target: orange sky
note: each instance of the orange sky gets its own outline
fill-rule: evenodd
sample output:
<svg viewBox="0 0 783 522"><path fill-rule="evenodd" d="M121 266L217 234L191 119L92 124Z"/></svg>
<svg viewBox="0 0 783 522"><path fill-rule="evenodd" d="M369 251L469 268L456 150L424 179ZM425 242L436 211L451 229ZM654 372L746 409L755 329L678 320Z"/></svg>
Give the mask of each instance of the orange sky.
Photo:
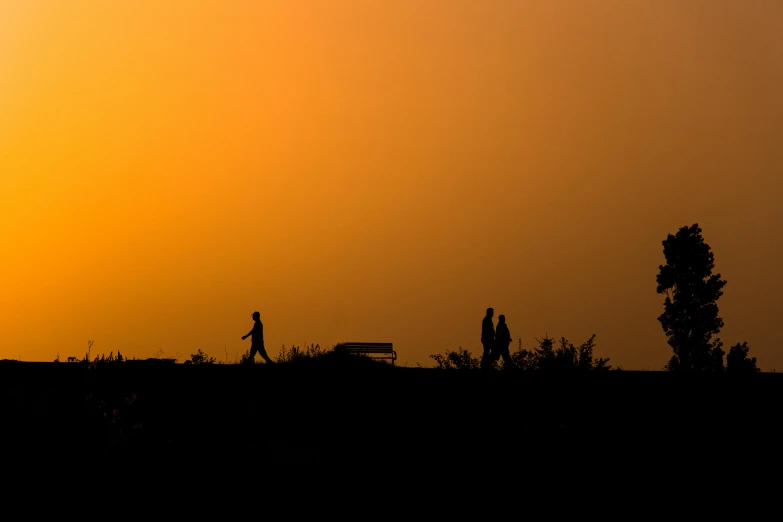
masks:
<svg viewBox="0 0 783 522"><path fill-rule="evenodd" d="M161 353L184 360L198 349L230 362L249 347L250 313L260 311L271 356L283 345L348 341L394 342L401 364L431 364L427 355L461 347L480 353L480 322L488 305L506 315L512 336L528 347L547 333L578 343L597 333L598 354L627 369L661 369L672 354L657 319L663 307L655 280L666 234L698 221L727 285L720 303L725 346L747 340L762 369L783 368L778 322L783 315L783 283L779 277L783 194L783 5L777 0L516 0L285 1L33 0L0 4L0 359L44 360L83 355L91 339L94 351L146 358Z"/></svg>

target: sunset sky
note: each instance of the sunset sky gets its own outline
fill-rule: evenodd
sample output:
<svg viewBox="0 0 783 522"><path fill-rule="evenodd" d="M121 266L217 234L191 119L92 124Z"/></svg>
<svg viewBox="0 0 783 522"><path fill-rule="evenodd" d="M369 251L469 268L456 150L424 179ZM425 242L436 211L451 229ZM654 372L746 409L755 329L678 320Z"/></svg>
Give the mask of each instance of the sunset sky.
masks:
<svg viewBox="0 0 783 522"><path fill-rule="evenodd" d="M654 280L663 257L661 241L681 227L698 222L727 286L719 303L725 347L747 340L762 370L782 369L783 252L783 2L779 0L308 0L29 0L0 0L0 359L43 361L84 355L91 339L94 353L176 357L182 362L199 349L230 363L250 347L251 312L261 312L268 352L274 357L283 345L318 343L327 348L340 341L394 342L399 364L431 366L428 355L462 347L480 354L480 324L487 306L506 316L512 337L528 349L545 334L579 343L596 333L597 354L626 369L662 369L672 354L657 318L664 308Z"/></svg>

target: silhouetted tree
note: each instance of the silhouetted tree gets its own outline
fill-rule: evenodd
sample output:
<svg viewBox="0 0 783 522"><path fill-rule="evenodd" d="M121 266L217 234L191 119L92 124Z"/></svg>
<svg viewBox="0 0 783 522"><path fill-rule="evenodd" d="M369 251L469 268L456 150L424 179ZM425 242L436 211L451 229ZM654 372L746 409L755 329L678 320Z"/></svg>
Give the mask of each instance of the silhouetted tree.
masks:
<svg viewBox="0 0 783 522"><path fill-rule="evenodd" d="M760 371L756 364L756 357L748 358L749 347L747 342L739 343L731 347L726 358L726 369L727 373L755 373Z"/></svg>
<svg viewBox="0 0 783 522"><path fill-rule="evenodd" d="M718 274L713 274L714 256L702 236L702 230L695 224L689 227L683 227L674 235L669 234L663 244L666 264L659 266L657 293L666 295L664 302L664 311L658 318L667 337L667 341L674 353L666 367L669 370L702 371L723 371L723 352L720 338L713 340L712 336L718 334L723 326L723 321L718 315L717 299L723 294L722 289L726 283Z"/></svg>

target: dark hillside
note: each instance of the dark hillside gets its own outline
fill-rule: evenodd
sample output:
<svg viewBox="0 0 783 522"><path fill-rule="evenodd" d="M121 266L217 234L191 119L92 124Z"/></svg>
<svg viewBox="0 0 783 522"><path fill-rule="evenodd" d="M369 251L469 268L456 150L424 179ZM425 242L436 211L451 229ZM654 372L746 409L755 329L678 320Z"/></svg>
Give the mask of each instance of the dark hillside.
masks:
<svg viewBox="0 0 783 522"><path fill-rule="evenodd" d="M158 462L195 459L217 465L258 465L312 471L351 466L458 469L475 466L531 466L532 462L602 464L660 454L708 459L719 453L725 462L732 448L780 440L783 375L769 373L735 377L726 375L620 371L583 373L499 372L398 368L380 364L355 365L351 367L308 365L191 365L145 362L105 363L31 363L4 361L0 363L0 401L4 422L2 447L50 456L77 455L95 462L124 459Z"/></svg>

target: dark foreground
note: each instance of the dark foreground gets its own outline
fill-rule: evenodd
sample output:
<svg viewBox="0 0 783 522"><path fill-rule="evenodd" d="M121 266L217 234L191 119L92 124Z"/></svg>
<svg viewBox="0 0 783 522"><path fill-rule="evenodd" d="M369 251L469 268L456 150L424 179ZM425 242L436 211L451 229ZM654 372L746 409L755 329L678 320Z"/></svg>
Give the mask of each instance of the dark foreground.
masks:
<svg viewBox="0 0 783 522"><path fill-rule="evenodd" d="M0 361L0 405L3 425L1 442L6 461L33 458L54 463L71 460L94 466L109 466L115 470L133 465L184 473L188 463L216 469L246 469L261 473L293 473L301 477L333 477L336 469L361 481L368 476L401 473L468 479L484 472L588 472L631 464L651 469L663 462L718 463L722 466L750 466L777 449L782 433L783 375L771 373L740 377L626 371L585 374L514 373L401 368L375 364L346 367L287 366L189 365L143 362L108 363L92 366L80 363L31 363Z"/></svg>

